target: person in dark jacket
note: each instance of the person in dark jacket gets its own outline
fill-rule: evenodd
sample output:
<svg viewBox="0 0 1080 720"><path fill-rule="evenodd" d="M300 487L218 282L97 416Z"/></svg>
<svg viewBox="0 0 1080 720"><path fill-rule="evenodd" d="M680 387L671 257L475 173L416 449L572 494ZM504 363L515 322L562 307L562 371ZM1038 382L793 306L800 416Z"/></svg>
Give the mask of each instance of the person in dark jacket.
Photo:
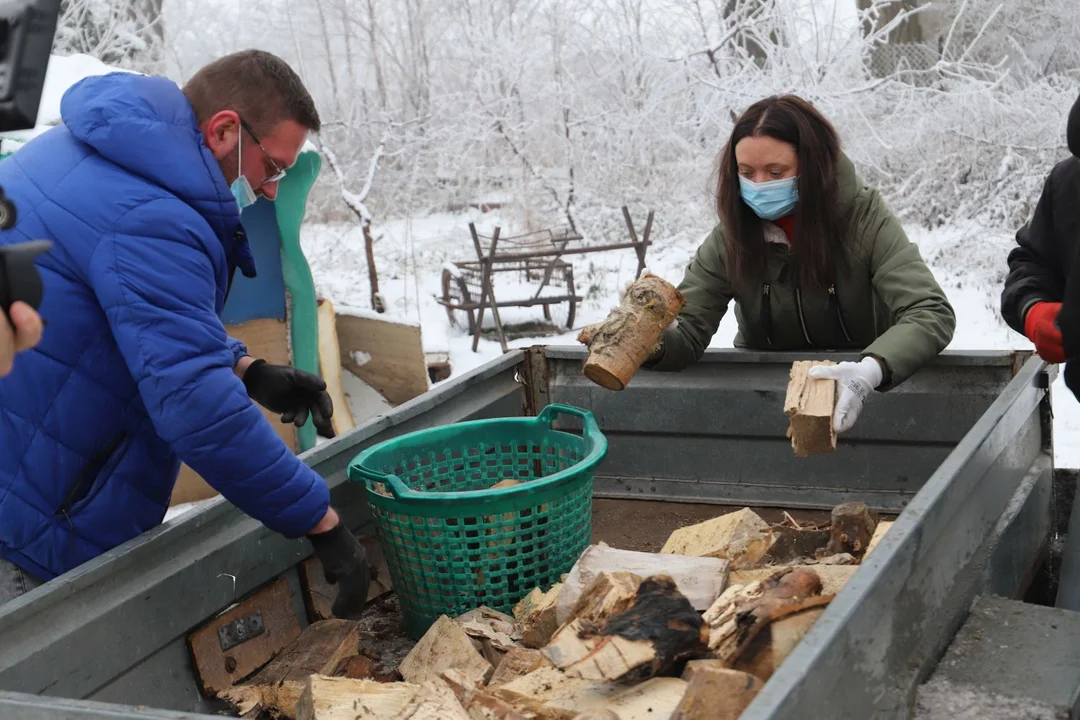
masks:
<svg viewBox="0 0 1080 720"><path fill-rule="evenodd" d="M678 371L700 360L733 299L738 326L735 347L783 351L859 350L861 360L812 369L813 377L836 379L841 389L833 422L837 432L849 431L871 393L896 387L939 354L952 339L956 316L941 287L878 192L861 181L851 161L841 152L838 135L828 120L806 101L791 95L767 98L750 106L740 117L718 159L717 211L721 221L698 249L679 287L687 304L644 367L658 371Z"/></svg>
<svg viewBox="0 0 1080 720"><path fill-rule="evenodd" d="M0 382L0 602L59 575L161 523L182 461L242 510L288 538L308 537L340 596L333 612L348 616L362 609L370 577L364 551L330 506L327 484L285 445L252 400L300 426L311 416L322 435L329 434L332 404L319 377L249 357L245 345L227 336L220 317L235 270L251 278L257 272L239 213L261 195L273 201L279 182L321 120L300 79L283 60L259 50L225 56L198 71L182 89L165 78L119 72L78 81L61 98L61 122L0 163L0 185L18 208L17 225L0 235L0 245L47 238L55 247L36 261L46 290L39 311L49 327L38 346L21 354L11 374Z"/></svg>
<svg viewBox="0 0 1080 720"><path fill-rule="evenodd" d="M1061 363L1080 354L1080 347L1075 347L1070 355L1066 350L1058 319L1065 320L1074 311L1064 312L1062 304L1079 244L1080 224L1080 98L1072 108L1068 119L1067 140L1072 155L1057 163L1049 173L1031 220L1016 232L1016 245L1007 256L1008 272L1001 295L1000 307L1003 318L1012 329L1028 338L1034 345L1039 356L1050 363ZM1070 335L1077 335L1079 318L1069 323L1075 328ZM1080 346L1080 337L1073 342Z"/></svg>
<svg viewBox="0 0 1080 720"><path fill-rule="evenodd" d="M1055 165L1048 176L1031 221L1016 233L1017 246L1008 255L1009 271L1001 297L1001 312L1008 325L1032 341L1039 356L1050 363L1065 363L1064 378L1067 387L1080 399L1080 282L1071 271L1078 266L1080 222L1080 97L1071 109L1067 123L1067 141L1071 155Z"/></svg>

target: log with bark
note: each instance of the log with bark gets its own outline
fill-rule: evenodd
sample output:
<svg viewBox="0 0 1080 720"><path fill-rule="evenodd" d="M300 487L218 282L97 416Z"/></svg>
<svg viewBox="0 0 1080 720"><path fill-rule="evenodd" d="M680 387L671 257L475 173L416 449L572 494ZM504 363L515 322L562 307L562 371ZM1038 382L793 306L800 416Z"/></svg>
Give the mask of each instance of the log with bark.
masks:
<svg viewBox="0 0 1080 720"><path fill-rule="evenodd" d="M732 663L732 669L749 673L766 682L798 644L829 605L833 596L820 595L809 598L799 603L780 606L768 609L768 614L763 613L757 620L759 630L738 651Z"/></svg>
<svg viewBox="0 0 1080 720"><path fill-rule="evenodd" d="M844 587L858 569L858 565L827 565L819 563L791 564L734 571L730 575L730 587L747 585L764 580L779 572L786 572L797 569L811 569L819 578L822 584L821 595L835 595Z"/></svg>
<svg viewBox="0 0 1080 720"><path fill-rule="evenodd" d="M818 616L810 615L778 628L775 634L771 631L773 624L806 611L823 608L831 601L833 595L821 595L822 583L816 571L805 566L778 570L765 579L746 585L731 585L703 616L710 629L709 646L716 657L732 668L751 672L764 680L775 670ZM762 632L768 630L769 634L762 637Z"/></svg>
<svg viewBox="0 0 1080 720"><path fill-rule="evenodd" d="M837 398L836 381L827 379L811 379L808 375L809 370L816 365L836 365L831 361L795 361L792 366L784 406L784 413L789 419L789 434L796 457L802 457L835 451L837 438L833 425L833 417Z"/></svg>
<svg viewBox="0 0 1080 720"><path fill-rule="evenodd" d="M840 553L847 553L860 558L870 544L878 523L878 515L861 502L851 502L836 506L831 513L830 541L822 554L829 555Z"/></svg>
<svg viewBox="0 0 1080 720"><path fill-rule="evenodd" d="M582 373L593 382L609 390L623 390L641 365L658 347L664 331L677 317L685 305L685 298L675 287L658 276L647 274L633 283L617 306L603 322L583 328L577 340L586 345L589 351Z"/></svg>
<svg viewBox="0 0 1080 720"><path fill-rule="evenodd" d="M814 558L828 546L831 537L829 525L819 528L815 526L799 527L794 527L787 525L775 525L770 527L775 539L769 550L762 558L762 564L782 564L805 558Z"/></svg>
<svg viewBox="0 0 1080 720"><path fill-rule="evenodd" d="M677 589L673 580L667 575L655 575L641 582L632 599L604 597L595 603L588 602L586 592L579 604L588 607L627 608L607 618L574 619L562 627L542 653L569 677L616 682L637 682L671 672L678 664L707 653L708 629L700 615ZM615 587L602 576L589 588L605 594Z"/></svg>

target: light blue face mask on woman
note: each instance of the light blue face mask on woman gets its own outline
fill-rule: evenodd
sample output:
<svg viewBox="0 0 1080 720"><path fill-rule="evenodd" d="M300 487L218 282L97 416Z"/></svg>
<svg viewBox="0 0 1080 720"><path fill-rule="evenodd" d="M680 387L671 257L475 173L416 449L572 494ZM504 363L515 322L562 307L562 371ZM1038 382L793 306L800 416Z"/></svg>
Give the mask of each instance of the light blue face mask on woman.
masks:
<svg viewBox="0 0 1080 720"><path fill-rule="evenodd" d="M740 190L743 201L762 219L772 221L790 214L795 209L798 199L797 176L761 183L756 183L740 176Z"/></svg>

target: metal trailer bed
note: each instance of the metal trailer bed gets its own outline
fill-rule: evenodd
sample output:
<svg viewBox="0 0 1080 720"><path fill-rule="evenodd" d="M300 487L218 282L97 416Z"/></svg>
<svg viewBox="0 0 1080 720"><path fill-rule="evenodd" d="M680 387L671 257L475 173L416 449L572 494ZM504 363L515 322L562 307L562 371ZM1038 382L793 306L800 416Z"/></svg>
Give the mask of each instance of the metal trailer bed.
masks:
<svg viewBox="0 0 1080 720"><path fill-rule="evenodd" d="M899 388L873 399L857 426L831 455L796 460L785 436L787 423L781 411L791 361L803 356L730 350L709 351L700 363L678 374L640 372L626 391L605 392L580 375L584 348L542 347L510 352L302 456L328 480L334 501L351 527L370 533L370 519L360 486L344 479L345 466L364 447L405 432L468 419L533 414L550 402L566 402L592 409L610 442L609 456L597 471L595 494L609 498L824 509L855 498L883 511L901 512L887 538L860 568L744 714L744 718L907 717L919 682L925 681L978 594L1022 595L1048 554L1055 488L1050 429L1050 379L1045 362L1024 352L947 352ZM311 553L309 543L283 539L220 499L155 529L0 608L0 719L32 720L208 717L220 707L199 694L184 639L189 631L278 575L288 578L302 627L306 624L296 566Z"/></svg>

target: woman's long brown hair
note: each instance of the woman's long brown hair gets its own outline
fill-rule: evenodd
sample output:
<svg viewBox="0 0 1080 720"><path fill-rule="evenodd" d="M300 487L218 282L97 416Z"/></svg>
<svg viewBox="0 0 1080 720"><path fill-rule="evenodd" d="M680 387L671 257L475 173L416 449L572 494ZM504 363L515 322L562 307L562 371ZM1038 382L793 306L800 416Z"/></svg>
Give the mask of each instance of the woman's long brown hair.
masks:
<svg viewBox="0 0 1080 720"><path fill-rule="evenodd" d="M717 210L725 232L730 280L735 286L744 286L755 270L764 272L766 258L766 246L761 219L742 201L735 147L745 137L766 136L793 145L798 159L798 202L795 213L796 234L791 244L795 282L802 287L816 286L823 287L832 283L841 258L841 226L838 209L837 163L840 151L839 138L832 124L808 102L794 95L768 97L751 105L736 122L731 135L718 157Z"/></svg>

